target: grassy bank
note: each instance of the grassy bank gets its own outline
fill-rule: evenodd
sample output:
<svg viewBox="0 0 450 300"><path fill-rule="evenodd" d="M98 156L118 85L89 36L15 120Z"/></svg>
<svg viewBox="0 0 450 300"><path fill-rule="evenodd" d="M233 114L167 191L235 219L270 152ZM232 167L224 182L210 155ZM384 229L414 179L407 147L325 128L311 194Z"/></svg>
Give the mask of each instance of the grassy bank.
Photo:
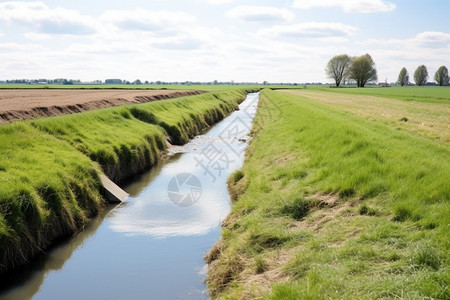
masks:
<svg viewBox="0 0 450 300"><path fill-rule="evenodd" d="M148 169L157 162L162 153L166 148L165 139L167 135L173 144L183 144L202 130L213 124L237 108L239 102L245 98L245 93L241 91L227 91L172 99L163 101L83 113L36 120L30 123L36 128L68 142L81 152L100 164L103 170L113 181L118 182Z"/></svg>
<svg viewBox="0 0 450 300"><path fill-rule="evenodd" d="M0 127L0 273L10 268L27 262L29 258L48 245L54 239L71 233L84 226L90 217L98 212L101 207L100 184L96 166L87 158L68 144L37 130L25 123L16 123L11 125Z"/></svg>
<svg viewBox="0 0 450 300"><path fill-rule="evenodd" d="M0 273L24 263L44 249L56 238L70 234L83 227L92 215L96 214L102 207L101 186L98 174L101 169L117 182L148 169L158 161L166 148L166 137L177 143L183 143L205 128L232 112L245 97L246 92L242 90L211 93L137 105L120 107L57 117L40 119L0 126L0 241Z"/></svg>
<svg viewBox="0 0 450 300"><path fill-rule="evenodd" d="M450 297L449 249L450 199L450 151L447 144L406 131L375 120L370 120L302 96L265 90L262 94L261 103L254 127L255 136L250 145L243 168L229 178L230 190L235 200L232 211L223 224L222 240L206 256L209 262L208 285L213 298L322 299L425 298L446 299ZM282 115L278 118L272 118L264 111L265 103L275 103ZM333 93L323 93L332 97Z"/></svg>

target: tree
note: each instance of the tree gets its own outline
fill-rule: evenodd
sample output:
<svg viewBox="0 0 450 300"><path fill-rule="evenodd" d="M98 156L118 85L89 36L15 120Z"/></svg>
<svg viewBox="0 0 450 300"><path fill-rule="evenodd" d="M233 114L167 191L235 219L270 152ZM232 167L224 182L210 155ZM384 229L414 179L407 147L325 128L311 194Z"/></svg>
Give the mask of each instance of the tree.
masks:
<svg viewBox="0 0 450 300"><path fill-rule="evenodd" d="M424 86L427 82L428 78L428 73L427 69L425 65L420 65L416 70L414 74L414 78L416 85L420 86Z"/></svg>
<svg viewBox="0 0 450 300"><path fill-rule="evenodd" d="M445 66L441 66L436 72L434 78L434 79L439 85L440 86L444 86L449 84L449 79L448 70Z"/></svg>
<svg viewBox="0 0 450 300"><path fill-rule="evenodd" d="M345 82L345 78L347 75L348 70L351 64L351 58L346 54L340 54L342 55L333 56L335 57L331 58L327 65L325 70L328 77L334 79L337 88L342 83L340 82Z"/></svg>
<svg viewBox="0 0 450 300"><path fill-rule="evenodd" d="M348 71L350 79L356 80L358 87L364 87L367 82L376 81L378 78L376 69L375 64L373 60L369 54L366 54L359 57L353 58L350 66Z"/></svg>
<svg viewBox="0 0 450 300"><path fill-rule="evenodd" d="M409 75L406 68L404 67L403 67L400 72L398 78L397 83L401 85L402 86L407 85L409 81Z"/></svg>

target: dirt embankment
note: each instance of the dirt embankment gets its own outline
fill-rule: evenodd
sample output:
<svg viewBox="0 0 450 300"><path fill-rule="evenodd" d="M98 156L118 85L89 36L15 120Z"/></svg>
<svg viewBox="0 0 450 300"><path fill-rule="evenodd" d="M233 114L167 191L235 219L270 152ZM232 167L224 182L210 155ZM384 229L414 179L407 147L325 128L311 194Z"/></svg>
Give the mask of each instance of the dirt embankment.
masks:
<svg viewBox="0 0 450 300"><path fill-rule="evenodd" d="M18 120L22 120L66 114L71 114L86 111L122 105L144 103L153 101L200 94L203 91L189 90L182 90L178 91L170 90L108 90L48 90L39 89L35 90L0 90L0 125Z"/></svg>

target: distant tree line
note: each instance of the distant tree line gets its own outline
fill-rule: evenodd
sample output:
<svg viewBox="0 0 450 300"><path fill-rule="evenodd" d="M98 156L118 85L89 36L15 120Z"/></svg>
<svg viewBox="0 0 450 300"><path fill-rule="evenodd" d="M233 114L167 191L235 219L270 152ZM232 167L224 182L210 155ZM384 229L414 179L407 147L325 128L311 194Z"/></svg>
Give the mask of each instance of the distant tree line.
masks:
<svg viewBox="0 0 450 300"><path fill-rule="evenodd" d="M337 55L330 59L325 69L327 76L335 81L336 88L348 81L351 80L355 81L358 87L364 87L367 83L379 80L378 79L377 72L374 61L369 54L367 54L357 57L351 57L346 54L340 54L342 55ZM421 65L414 71L414 80L416 85L421 86L426 85L429 77L427 69L425 65ZM447 66L442 66L435 72L434 79L439 86L444 86L449 85L449 76ZM402 68L398 76L397 84L403 86L409 84L409 75L406 68Z"/></svg>
<svg viewBox="0 0 450 300"><path fill-rule="evenodd" d="M327 65L325 70L328 77L333 79L335 81L336 87L339 87L341 83L345 83L346 81L353 80L355 81L358 87L364 87L367 83L372 82L378 80L377 71L375 67L375 63L370 55L366 54L358 57L351 57L346 54L343 54L332 57Z"/></svg>
<svg viewBox="0 0 450 300"><path fill-rule="evenodd" d="M416 85L421 86L426 85L429 77L426 65L421 65L417 67L414 73L414 80ZM439 86L445 86L449 85L449 77L448 70L446 66L442 66L435 72L434 79ZM406 68L402 68L399 74L398 78L397 83L402 86L409 84L409 76Z"/></svg>
<svg viewBox="0 0 450 300"><path fill-rule="evenodd" d="M271 82L265 81L261 83L250 81L246 82L224 81L212 80L214 81L159 81L161 80L153 81L141 81L139 78L132 82L127 80L117 79L107 79L104 81L100 80L90 81L89 82L85 81L69 79L64 79L22 79L0 80L1 84L7 83L8 84L65 84L87 85L91 84L100 85L104 84L107 85L174 85L226 85L282 85L287 86L310 85L320 85L323 83L317 82L302 83L282 82Z"/></svg>
<svg viewBox="0 0 450 300"><path fill-rule="evenodd" d="M79 84L83 83L80 80L76 79L67 79L63 78L51 79L46 79L40 78L42 79L18 79L6 80L5 83L14 84L59 84L68 85L75 84Z"/></svg>

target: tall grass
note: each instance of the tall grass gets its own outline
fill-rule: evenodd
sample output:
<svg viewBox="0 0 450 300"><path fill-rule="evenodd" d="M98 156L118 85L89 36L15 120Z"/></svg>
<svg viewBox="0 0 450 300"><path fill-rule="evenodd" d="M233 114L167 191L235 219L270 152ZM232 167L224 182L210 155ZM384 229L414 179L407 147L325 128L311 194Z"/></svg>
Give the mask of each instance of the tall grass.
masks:
<svg viewBox="0 0 450 300"><path fill-rule="evenodd" d="M173 144L183 144L206 128L218 121L224 118L224 116L237 109L239 103L243 101L246 93L242 90L235 90L233 91L214 92L191 97L186 97L179 99L153 103L153 105L137 105L130 108L130 112L137 118L145 122L156 124L165 129Z"/></svg>
<svg viewBox="0 0 450 300"><path fill-rule="evenodd" d="M165 133L160 127L142 122L134 118L127 107L123 107L96 111L92 111L80 114L59 116L52 118L39 119L31 122L33 126L41 131L49 133L57 138L68 142L76 149L100 164L104 172L114 181L119 182L124 179L147 169L156 163L161 153L166 147L164 137Z"/></svg>
<svg viewBox="0 0 450 300"><path fill-rule="evenodd" d="M0 126L0 133L1 156L0 165L0 273L5 270L28 261L30 257L48 245L54 238L69 234L83 227L91 216L97 213L101 207L100 184L96 164L67 144L47 134L38 131L26 123L16 123L10 125Z"/></svg>
<svg viewBox="0 0 450 300"><path fill-rule="evenodd" d="M202 130L221 119L235 109L245 97L244 91L229 91L218 93L211 93L137 105L88 112L78 115L67 115L37 120L30 122L34 127L68 142L81 152L100 164L106 174L114 181L119 182L153 166L166 148L165 138L167 135L173 144L183 144Z"/></svg>
<svg viewBox="0 0 450 300"><path fill-rule="evenodd" d="M344 112L296 95L264 90L254 129L255 136L249 147L246 160L240 174L229 181L230 189L237 194L231 213L225 221L220 250L210 265L208 282L213 298L264 297L271 299L310 299L337 298L342 299L403 298L427 298L444 299L450 297L449 282L450 241L448 237L450 218L450 151L444 144ZM269 119L262 109L265 100L275 103L281 111L281 117ZM264 260L264 270L255 267L255 262Z"/></svg>
<svg viewBox="0 0 450 300"><path fill-rule="evenodd" d="M245 98L245 90L208 93L200 95L138 105L118 107L78 114L26 121L0 126L0 273L26 262L50 244L55 238L70 234L83 227L89 219L101 209L103 202L101 195L101 183L98 175L100 168L116 182L120 181L145 170L157 163L166 148L166 136L174 143L185 143L190 138L237 108L239 103Z"/></svg>

